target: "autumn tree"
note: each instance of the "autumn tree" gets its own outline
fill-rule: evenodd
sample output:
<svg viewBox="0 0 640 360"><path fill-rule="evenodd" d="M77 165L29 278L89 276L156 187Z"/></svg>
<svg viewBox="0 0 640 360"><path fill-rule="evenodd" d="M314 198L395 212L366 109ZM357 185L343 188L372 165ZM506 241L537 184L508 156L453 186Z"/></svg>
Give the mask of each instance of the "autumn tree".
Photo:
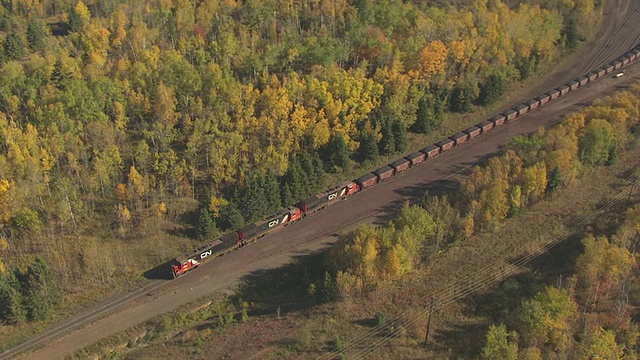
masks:
<svg viewBox="0 0 640 360"><path fill-rule="evenodd" d="M586 127L579 143L579 157L581 162L588 166L593 166L605 163L610 156L611 149L614 145L614 139L611 124L605 120L592 119Z"/></svg>
<svg viewBox="0 0 640 360"><path fill-rule="evenodd" d="M584 305L588 311L609 310L612 306L609 302L612 293L616 291L620 283L631 271L633 264L633 260L632 256L627 249L618 247L614 244L610 243L606 237L601 237L587 236L583 241L585 251L576 261L579 289L578 295Z"/></svg>
<svg viewBox="0 0 640 360"><path fill-rule="evenodd" d="M521 329L520 333L526 345L544 348L543 353L546 351L564 353L569 349L571 340L571 330L573 326L573 322L577 315L577 306L571 297L568 291L555 288L556 287L547 287L545 290L535 295L533 299L524 301L519 315L520 319Z"/></svg>
<svg viewBox="0 0 640 360"><path fill-rule="evenodd" d="M586 347L583 357L591 359L610 359L614 360L619 359L623 359L625 354L623 347L619 345L616 341L615 333L612 331L604 329L600 327L596 327L591 330L587 342L588 346Z"/></svg>
<svg viewBox="0 0 640 360"><path fill-rule="evenodd" d="M69 14L69 24L72 31L79 32L83 30L89 23L91 19L91 14L87 6L82 1L78 1L75 6L70 9Z"/></svg>
<svg viewBox="0 0 640 360"><path fill-rule="evenodd" d="M449 50L447 46L440 40L435 40L426 45L420 53L418 65L420 74L426 79L428 79L444 71L445 65Z"/></svg>
<svg viewBox="0 0 640 360"><path fill-rule="evenodd" d="M162 152L166 151L171 143L176 137L175 125L177 124L179 115L176 111L177 103L173 89L167 86L161 81L156 89L154 109L154 118L151 124L150 134L149 132L151 142Z"/></svg>
<svg viewBox="0 0 640 360"><path fill-rule="evenodd" d="M489 328L486 335L486 343L482 350L482 358L488 360L494 360L503 359L514 360L518 359L518 336L516 332L509 332L504 324L497 325L499 326L491 325Z"/></svg>

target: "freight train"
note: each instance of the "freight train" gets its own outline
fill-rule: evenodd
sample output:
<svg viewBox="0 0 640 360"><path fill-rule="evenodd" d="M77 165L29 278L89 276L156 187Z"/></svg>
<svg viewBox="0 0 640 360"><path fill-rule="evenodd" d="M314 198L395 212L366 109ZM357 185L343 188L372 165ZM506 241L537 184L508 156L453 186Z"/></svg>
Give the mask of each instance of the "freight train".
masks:
<svg viewBox="0 0 640 360"><path fill-rule="evenodd" d="M171 262L171 272L174 278L198 267L203 261L220 256L246 245L264 236L268 233L289 224L326 207L336 202L373 186L404 171L408 170L438 156L443 153L489 132L495 128L519 118L525 114L589 83L611 74L624 66L636 61L640 58L640 44L630 51L604 66L597 68L574 80L523 103L515 106L500 114L479 123L414 153L405 156L372 172L303 200L294 206L289 207L260 221L256 222L178 257Z"/></svg>

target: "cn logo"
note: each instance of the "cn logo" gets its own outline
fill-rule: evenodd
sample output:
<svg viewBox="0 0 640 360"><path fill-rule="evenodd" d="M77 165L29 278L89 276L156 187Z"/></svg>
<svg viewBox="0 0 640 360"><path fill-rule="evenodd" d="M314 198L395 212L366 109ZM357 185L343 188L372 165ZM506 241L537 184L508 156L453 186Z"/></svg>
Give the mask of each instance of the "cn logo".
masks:
<svg viewBox="0 0 640 360"><path fill-rule="evenodd" d="M270 228L278 224L279 224L279 220L277 219L275 220L274 220L268 223L270 224L268 224L269 228Z"/></svg>
<svg viewBox="0 0 640 360"><path fill-rule="evenodd" d="M333 193L328 196L328 200L330 201L336 198L337 197L337 193Z"/></svg>

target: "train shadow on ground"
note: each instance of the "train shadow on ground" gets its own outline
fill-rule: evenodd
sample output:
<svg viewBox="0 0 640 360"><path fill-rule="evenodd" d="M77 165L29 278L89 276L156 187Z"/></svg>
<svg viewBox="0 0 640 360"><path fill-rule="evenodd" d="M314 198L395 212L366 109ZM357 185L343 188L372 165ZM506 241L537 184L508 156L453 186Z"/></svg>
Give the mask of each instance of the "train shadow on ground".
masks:
<svg viewBox="0 0 640 360"><path fill-rule="evenodd" d="M144 272L143 276L148 279L153 280L169 280L173 278L171 275L171 270L170 261L168 261L155 267L145 272Z"/></svg>

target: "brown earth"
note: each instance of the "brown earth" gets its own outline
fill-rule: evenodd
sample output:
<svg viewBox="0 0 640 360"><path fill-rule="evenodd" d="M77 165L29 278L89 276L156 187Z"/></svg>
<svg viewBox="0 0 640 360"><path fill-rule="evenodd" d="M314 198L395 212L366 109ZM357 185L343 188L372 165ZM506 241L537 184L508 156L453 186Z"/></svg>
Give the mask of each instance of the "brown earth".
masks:
<svg viewBox="0 0 640 360"><path fill-rule="evenodd" d="M612 93L640 79L640 67L636 63L624 69L625 76L618 78L608 77L589 85L539 109L512 123L495 130L488 136L481 137L422 165L352 197L306 219L267 236L249 247L204 264L196 271L174 281L155 281L129 296L116 307L110 301L77 316L68 323L82 328L69 332L64 327L58 332L67 334L42 348L22 357L28 359L48 359L61 358L98 341L186 303L212 293L229 289L243 277L259 269L278 267L298 256L314 252L333 244L337 233L354 228L361 223L380 223L393 216L404 201L419 196L426 190L450 185L454 177L476 162L498 150L499 146L515 135L534 132L541 126L548 126L559 121L562 116L596 99ZM575 54L559 65L555 71L536 83L528 85L514 103L525 101L574 78L623 54L640 42L640 0L612 0L606 2L601 26L593 38ZM20 352L10 350L0 355L0 359L12 357ZM54 335L59 331L50 331Z"/></svg>

